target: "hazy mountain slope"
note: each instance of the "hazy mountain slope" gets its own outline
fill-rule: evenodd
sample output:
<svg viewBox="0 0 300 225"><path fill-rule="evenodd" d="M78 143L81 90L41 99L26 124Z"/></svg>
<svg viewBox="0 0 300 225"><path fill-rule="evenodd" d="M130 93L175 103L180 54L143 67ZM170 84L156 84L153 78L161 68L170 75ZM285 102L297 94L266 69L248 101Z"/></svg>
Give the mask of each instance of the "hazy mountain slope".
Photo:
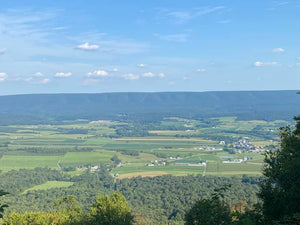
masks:
<svg viewBox="0 0 300 225"><path fill-rule="evenodd" d="M83 118L92 120L97 119L123 119L125 114L127 118L148 118L158 116L183 116L187 117L235 115L241 118L250 117L254 119L286 119L300 112L300 96L296 94L296 91L244 91L240 92L176 92L154 93L114 93L92 94L42 94L24 95L0 96L0 123L3 124L13 120L41 121L74 119Z"/></svg>

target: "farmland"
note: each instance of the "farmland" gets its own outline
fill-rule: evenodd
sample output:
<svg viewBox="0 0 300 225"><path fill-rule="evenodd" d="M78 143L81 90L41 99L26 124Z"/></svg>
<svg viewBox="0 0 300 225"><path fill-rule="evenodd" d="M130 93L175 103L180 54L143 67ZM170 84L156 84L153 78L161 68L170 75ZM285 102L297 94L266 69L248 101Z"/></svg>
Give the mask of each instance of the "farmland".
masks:
<svg viewBox="0 0 300 225"><path fill-rule="evenodd" d="M0 170L4 172L19 169L32 169L36 167L46 167L66 172L70 174L77 174L88 168L103 165L109 166L111 174L118 179L135 176L152 176L165 174L180 175L194 174L213 175L221 176L249 174L259 175L262 167L263 157L261 153L270 148L276 148L278 139L277 135L279 126L286 125L287 121L274 121L270 122L258 120L242 121L234 117L216 117L203 120L194 120L175 117L164 118L160 123L139 125L129 123L108 121L96 121L90 122L83 120L79 120L57 125L16 125L0 127ZM236 163L223 163L224 159L232 161L244 158L252 159ZM195 165L205 162L205 166ZM117 163L113 161L113 157L117 159Z"/></svg>

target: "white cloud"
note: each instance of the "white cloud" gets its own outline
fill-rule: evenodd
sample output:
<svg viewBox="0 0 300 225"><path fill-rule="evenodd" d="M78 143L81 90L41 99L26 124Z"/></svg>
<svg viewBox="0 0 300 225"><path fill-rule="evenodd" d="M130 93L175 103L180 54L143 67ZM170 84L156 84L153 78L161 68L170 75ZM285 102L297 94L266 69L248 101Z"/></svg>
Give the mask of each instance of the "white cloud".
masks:
<svg viewBox="0 0 300 225"><path fill-rule="evenodd" d="M139 75L135 75L131 73L129 74L124 74L122 77L126 80L138 80L140 78Z"/></svg>
<svg viewBox="0 0 300 225"><path fill-rule="evenodd" d="M276 48L271 51L274 53L278 53L285 52L285 49L281 48Z"/></svg>
<svg viewBox="0 0 300 225"><path fill-rule="evenodd" d="M36 72L35 75L37 77L43 77L44 76L43 73L39 72Z"/></svg>
<svg viewBox="0 0 300 225"><path fill-rule="evenodd" d="M199 68L195 71L200 72L205 72L207 70L203 68Z"/></svg>
<svg viewBox="0 0 300 225"><path fill-rule="evenodd" d="M120 70L118 68L114 68L110 71L114 72L118 72Z"/></svg>
<svg viewBox="0 0 300 225"><path fill-rule="evenodd" d="M281 65L277 62L266 62L256 61L254 64L255 67L259 67L270 66L276 66Z"/></svg>
<svg viewBox="0 0 300 225"><path fill-rule="evenodd" d="M0 55L4 54L6 52L6 48L0 48Z"/></svg>
<svg viewBox="0 0 300 225"><path fill-rule="evenodd" d="M0 82L2 82L6 79L7 75L6 73L2 72L0 72Z"/></svg>
<svg viewBox="0 0 300 225"><path fill-rule="evenodd" d="M118 54L124 55L122 54L128 55L146 52L152 49L152 44L143 41L139 41L131 39L123 39L119 37L113 36L111 36L105 33L101 33L96 31L91 31L93 32L85 32L81 33L77 36L69 36L69 39L78 43L82 42L82 40L88 40L92 43L97 43L98 46L99 44L99 49L97 50L101 50L101 53L106 53L104 54L100 54L107 59L107 55L120 55Z"/></svg>
<svg viewBox="0 0 300 225"><path fill-rule="evenodd" d="M42 80L41 83L42 84L46 84L50 82L51 80L48 78L46 78Z"/></svg>
<svg viewBox="0 0 300 225"><path fill-rule="evenodd" d="M141 75L144 77L150 77L148 78L153 77L156 75L150 72L148 72Z"/></svg>
<svg viewBox="0 0 300 225"><path fill-rule="evenodd" d="M147 66L146 65L141 63L142 64L138 64L137 67L143 68Z"/></svg>
<svg viewBox="0 0 300 225"><path fill-rule="evenodd" d="M55 74L55 77L69 77L73 74L71 72L63 73L65 72L59 72Z"/></svg>
<svg viewBox="0 0 300 225"><path fill-rule="evenodd" d="M87 51L92 50L96 50L100 48L100 46L98 45L89 45L89 43L87 42L83 44L77 46L77 49L85 50L89 50Z"/></svg>
<svg viewBox="0 0 300 225"><path fill-rule="evenodd" d="M165 76L165 74L163 73L159 73L159 75L158 76L162 78L166 77Z"/></svg>
<svg viewBox="0 0 300 225"><path fill-rule="evenodd" d="M103 77L108 76L108 73L106 71L102 70L98 70L91 72L87 73L87 77Z"/></svg>

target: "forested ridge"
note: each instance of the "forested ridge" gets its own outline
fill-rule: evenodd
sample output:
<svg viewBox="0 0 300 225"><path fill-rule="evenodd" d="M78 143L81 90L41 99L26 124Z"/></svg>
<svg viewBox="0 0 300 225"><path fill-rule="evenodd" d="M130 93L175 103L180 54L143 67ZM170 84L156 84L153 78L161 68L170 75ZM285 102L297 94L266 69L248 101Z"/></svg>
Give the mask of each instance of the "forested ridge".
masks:
<svg viewBox="0 0 300 225"><path fill-rule="evenodd" d="M245 120L257 119L268 120L284 119L289 120L300 111L300 99L295 96L295 91L231 91L226 92L172 92L150 93L114 93L92 94L40 94L0 96L0 125L15 124L26 124L57 123L65 120L84 119L90 120L105 119L122 121L126 120L138 122L146 121L157 121L168 116L183 116L187 118L192 118L222 116L236 116L240 119Z"/></svg>

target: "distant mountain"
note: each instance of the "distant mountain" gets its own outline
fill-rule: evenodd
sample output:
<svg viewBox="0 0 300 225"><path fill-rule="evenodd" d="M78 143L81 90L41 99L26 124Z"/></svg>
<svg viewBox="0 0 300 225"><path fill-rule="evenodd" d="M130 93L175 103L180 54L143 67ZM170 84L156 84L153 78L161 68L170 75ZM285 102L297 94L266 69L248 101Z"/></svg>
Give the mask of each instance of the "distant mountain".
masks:
<svg viewBox="0 0 300 225"><path fill-rule="evenodd" d="M286 119L290 119L295 115L300 114L300 95L295 94L298 91L234 91L230 92L169 92L147 93L112 93L90 94L36 94L22 95L0 96L0 124L19 124L59 122L64 120L85 119L89 120L104 119L118 120L153 121L160 119L167 116L179 116L188 118L192 118L220 116L236 116L240 119L261 119L265 120Z"/></svg>

